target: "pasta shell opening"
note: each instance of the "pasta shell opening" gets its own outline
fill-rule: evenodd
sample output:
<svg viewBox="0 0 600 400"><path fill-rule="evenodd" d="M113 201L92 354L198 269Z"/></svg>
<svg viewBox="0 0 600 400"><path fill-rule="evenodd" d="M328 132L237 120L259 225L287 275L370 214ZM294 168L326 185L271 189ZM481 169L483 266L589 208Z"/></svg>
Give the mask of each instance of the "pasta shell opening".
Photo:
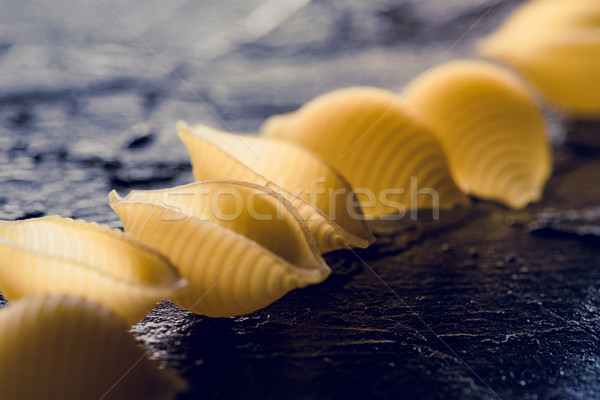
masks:
<svg viewBox="0 0 600 400"><path fill-rule="evenodd" d="M246 182L232 181L205 181L165 190L151 191L133 191L123 199L114 191L109 195L111 206L120 217L126 230L150 245L155 246L168 257L190 283L189 290L183 295L173 298L175 303L196 313L216 317L231 316L245 314L264 307L281 297L290 290L323 281L331 271L322 258L308 229L301 216L291 203L270 189Z"/></svg>
<svg viewBox="0 0 600 400"><path fill-rule="evenodd" d="M20 221L0 221L0 290L9 301L26 295L60 293L84 296L104 305L130 323L135 323L140 319L161 300L171 296L186 284L171 264L155 250L123 232L93 223L54 216Z"/></svg>
<svg viewBox="0 0 600 400"><path fill-rule="evenodd" d="M374 241L374 237L365 223L363 214L350 186L333 168L329 166L317 155L291 142L268 139L246 135L242 137L224 132L202 125L191 128L180 121L177 126L180 139L184 142L190 154L195 179L199 181L214 179L232 179L246 181L267 187L277 192L291 202L298 209L305 220L322 253L346 247L366 247Z"/></svg>

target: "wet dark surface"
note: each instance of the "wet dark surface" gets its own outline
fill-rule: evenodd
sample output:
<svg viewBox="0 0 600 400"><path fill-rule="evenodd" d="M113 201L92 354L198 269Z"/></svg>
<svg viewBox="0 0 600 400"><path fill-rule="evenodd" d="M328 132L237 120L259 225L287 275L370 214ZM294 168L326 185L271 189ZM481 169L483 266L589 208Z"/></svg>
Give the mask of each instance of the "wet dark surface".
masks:
<svg viewBox="0 0 600 400"><path fill-rule="evenodd" d="M553 117L557 170L548 184L543 201L519 212L481 201L463 218L441 229L427 228L404 237L383 238L371 249L353 253L344 250L326 256L335 273L323 284L291 293L265 310L234 319L209 319L195 316L164 303L132 330L157 358L178 371L191 382L192 391L180 398L269 398L273 399L404 398L490 398L517 399L600 398L600 322L597 311L600 306L600 209L598 123L575 121L558 124ZM518 2L481 0L457 1L293 1L273 3L298 8L274 27L258 22L260 1L78 2L68 0L50 3L0 1L0 219L20 219L56 214L121 226L107 202L107 193L114 188L124 193L133 188L162 188L192 181L187 154L175 135L174 121L201 122L236 131L255 131L269 114L290 111L322 92L342 86L371 84L397 90L415 75L439 61L471 55L474 41L491 30Z"/></svg>

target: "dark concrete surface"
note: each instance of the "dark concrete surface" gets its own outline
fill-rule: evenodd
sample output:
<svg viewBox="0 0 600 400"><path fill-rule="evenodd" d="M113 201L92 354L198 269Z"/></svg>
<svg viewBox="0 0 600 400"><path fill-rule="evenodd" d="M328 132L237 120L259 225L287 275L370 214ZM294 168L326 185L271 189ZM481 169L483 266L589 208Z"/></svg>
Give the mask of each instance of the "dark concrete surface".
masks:
<svg viewBox="0 0 600 400"><path fill-rule="evenodd" d="M326 256L335 273L323 284L292 292L271 306L251 315L230 319L209 319L192 315L165 302L132 330L154 356L190 380L192 391L180 398L340 399L344 398L515 399L600 398L600 319L600 242L598 122L561 121L555 116L551 119L556 151L556 172L547 186L543 201L518 212L481 201L464 217L440 230L428 225L392 238L381 238L372 248L356 253L341 251ZM192 181L187 155L175 134L174 121L201 122L240 132L254 132L268 115L292 110L318 94L343 86L371 84L397 90L418 73L441 61L471 55L474 41L493 29L519 2L491 0L321 1L91 1L19 2L0 0L0 218L9 220L55 214L121 226L105 197L110 189L159 188ZM281 17L271 24L260 18L261 5L281 8Z"/></svg>

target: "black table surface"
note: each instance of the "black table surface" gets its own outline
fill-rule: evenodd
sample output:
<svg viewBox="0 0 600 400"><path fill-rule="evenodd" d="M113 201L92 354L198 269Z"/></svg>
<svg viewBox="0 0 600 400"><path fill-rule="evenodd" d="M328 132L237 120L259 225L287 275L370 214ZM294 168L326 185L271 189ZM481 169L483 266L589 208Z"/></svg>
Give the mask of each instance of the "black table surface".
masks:
<svg viewBox="0 0 600 400"><path fill-rule="evenodd" d="M161 304L131 330L156 358L189 380L192 390L179 398L368 399L430 398L525 399L600 398L600 258L599 122L570 121L548 112L555 154L555 171L546 188L543 201L516 212L497 204L477 201L466 215L449 223L407 223L397 235L380 237L370 249L354 252L340 251L325 255L334 272L324 283L292 292L265 309L239 318L211 319L190 314L169 303ZM11 220L57 214L122 227L107 201L107 192L168 187L193 181L187 153L175 135L175 121L201 122L235 132L256 132L267 116L293 110L320 93L344 86L371 85L398 90L419 72L450 59L473 57L476 41L493 30L520 1L471 0L341 1L328 0L174 1L75 1L45 2L0 0L0 218ZM276 19L263 19L261 11L275 8Z"/></svg>

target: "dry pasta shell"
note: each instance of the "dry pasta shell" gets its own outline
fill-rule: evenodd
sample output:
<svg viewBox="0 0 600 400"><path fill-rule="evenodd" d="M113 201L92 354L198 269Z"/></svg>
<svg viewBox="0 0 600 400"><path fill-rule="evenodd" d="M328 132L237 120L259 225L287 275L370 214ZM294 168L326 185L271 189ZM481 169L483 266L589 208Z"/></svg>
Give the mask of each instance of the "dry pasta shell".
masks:
<svg viewBox="0 0 600 400"><path fill-rule="evenodd" d="M525 3L514 11L502 24L498 29L489 36L480 41L478 45L480 51L485 54L496 55L516 56L521 57L533 49L566 33L589 28L600 28L600 2L585 0L572 0L568 1L560 0L533 0Z"/></svg>
<svg viewBox="0 0 600 400"><path fill-rule="evenodd" d="M582 30L566 34L533 48L520 58L500 55L493 57L505 62L516 69L520 73L540 92L545 99L558 109L569 115L584 118L597 118L600 114L600 59L600 28L592 30Z"/></svg>
<svg viewBox="0 0 600 400"><path fill-rule="evenodd" d="M110 195L110 204L120 217L126 230L147 243L156 247L167 256L189 282L189 289L172 298L174 303L195 313L213 317L222 317L246 314L267 306L291 290L323 281L331 271L323 260L307 227L299 213L289 202L272 190L251 183L232 181L205 181L163 191L132 191L126 198L120 198L114 190Z"/></svg>
<svg viewBox="0 0 600 400"><path fill-rule="evenodd" d="M61 293L84 296L105 306L131 324L138 321L161 300L169 297L186 285L175 268L155 250L129 235L118 230L79 220L52 216L20 221L0 221L0 289L7 300L14 300L26 295Z"/></svg>
<svg viewBox="0 0 600 400"><path fill-rule="evenodd" d="M600 116L600 31L600 2L585 0L562 1L558 0L540 0L527 3L510 16L500 29L480 43L479 52L483 55L503 62L514 68L536 87L545 98L556 107L566 113L577 117L592 118Z"/></svg>
<svg viewBox="0 0 600 400"><path fill-rule="evenodd" d="M359 196L364 214L372 218L396 219L403 217L406 210L439 208L445 210L469 205L469 200L454 184L441 146L429 129L404 106L397 95L386 90L368 87L352 87L331 92L313 99L294 113L270 118L262 127L263 136L287 138L297 142L321 155L347 179Z"/></svg>
<svg viewBox="0 0 600 400"><path fill-rule="evenodd" d="M103 307L82 298L62 295L42 295L22 298L0 310L0 380L0 392L3 399L13 400L66 399L90 400L161 399L174 399L177 392L186 388L186 383L171 371L159 368L156 362L147 358L144 351L127 331L128 327L123 321Z"/></svg>
<svg viewBox="0 0 600 400"><path fill-rule="evenodd" d="M545 122L528 89L515 75L500 67L484 61L462 60L441 65L417 78L405 95L405 101L419 111L424 119L430 124L445 148L455 180L466 192L484 199L495 200L515 209L521 208L541 198L544 185L551 173L551 151L548 143Z"/></svg>
<svg viewBox="0 0 600 400"><path fill-rule="evenodd" d="M196 125L193 129L181 121L177 126L179 136L189 151L195 180L199 181L215 179L231 179L250 182L267 187L279 193L293 204L304 218L322 253L349 247L366 247L375 240L366 224L362 212L349 184L317 155L292 142L247 135L242 136L226 133L204 125Z"/></svg>

